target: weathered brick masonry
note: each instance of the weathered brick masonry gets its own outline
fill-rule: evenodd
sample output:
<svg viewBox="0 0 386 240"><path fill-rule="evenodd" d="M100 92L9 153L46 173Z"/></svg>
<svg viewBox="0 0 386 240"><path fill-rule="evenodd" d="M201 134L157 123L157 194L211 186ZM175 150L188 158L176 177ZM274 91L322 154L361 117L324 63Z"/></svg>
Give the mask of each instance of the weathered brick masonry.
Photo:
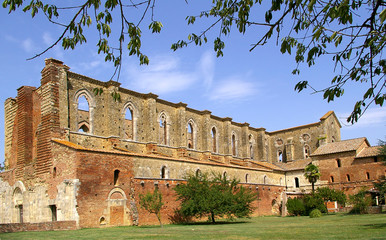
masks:
<svg viewBox="0 0 386 240"><path fill-rule="evenodd" d="M385 166L379 163L377 148L371 147L365 138L341 141L339 121L332 111L325 114L318 122L268 133L264 128L255 128L246 123L236 123L231 118L214 116L207 110L201 111L189 108L186 103L173 103L160 99L154 93L144 94L121 88L119 82L103 82L71 72L62 62L54 59L46 59L46 65L42 71L41 86L36 88L25 86L19 88L17 97L7 99L5 103L5 164L8 169L0 174L0 231L21 231L147 224L157 224L157 218L139 207L139 194L151 191L157 186L163 195L165 206L162 212L163 223L169 222L178 206L173 188L178 184L184 183L185 174L214 171L239 180L241 184L259 194L254 215L281 215L281 206L289 195L294 196L310 189L310 185L303 175L303 168L312 162L320 167L322 177L318 185L342 189L351 194L357 192L361 186L371 188L372 182L385 174ZM114 101L111 93L119 93L121 101Z"/></svg>

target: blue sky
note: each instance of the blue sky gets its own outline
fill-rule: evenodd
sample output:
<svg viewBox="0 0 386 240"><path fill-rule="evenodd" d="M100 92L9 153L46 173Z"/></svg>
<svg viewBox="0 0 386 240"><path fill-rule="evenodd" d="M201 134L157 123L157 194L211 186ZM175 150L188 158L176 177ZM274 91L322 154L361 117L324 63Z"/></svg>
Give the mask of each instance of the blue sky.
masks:
<svg viewBox="0 0 386 240"><path fill-rule="evenodd" d="M153 92L163 99L173 102L186 102L189 107L200 110L210 110L215 115L222 117L230 117L237 122L248 122L253 127L264 127L268 132L315 122L327 112L333 109L342 123L341 135L343 139L367 136L372 145L376 145L379 139L386 139L386 109L372 106L362 118L353 126L348 125L345 120L350 113L355 102L360 96L361 85L349 84L342 98L329 103L324 101L321 94L314 94L309 90L298 93L293 90L297 81L308 80L317 90L329 85L329 80L334 76L333 65L330 58L319 59L316 65L310 68L303 66L299 76L291 75L292 69L296 67L292 56L281 54L273 39L269 44L249 52L250 45L255 42L261 30L250 28L243 36L234 31L230 37L225 37L224 57L216 59L211 42L218 33L216 30L208 36L210 42L200 47L193 46L173 52L170 47L173 42L186 38L188 34L208 26L210 22L197 20L195 26L186 26L185 15L198 13L206 8L199 3L191 3L187 4L183 1L161 1L156 7L155 19L163 23L164 28L160 34L151 34L146 25L142 26L143 30L142 46L143 52L149 56L151 63L147 66L139 66L139 61L134 57L125 56L120 81L122 87L144 93ZM40 86L40 72L44 66L44 59L52 57L61 60L70 67L71 71L103 81L109 81L113 72L112 64L104 62L104 57L97 54L95 33L92 28L85 31L91 34L87 44L72 50L65 51L58 45L38 59L27 61L25 60L48 47L60 34L61 29L45 21L44 16L40 15L31 20L31 16L21 11L8 15L8 10L1 8L0 13L0 20L3 24L0 34L1 51L0 64L0 80L2 84L0 91L0 101L4 102L7 98L16 96L16 89L23 85ZM0 155L4 157L4 124L0 124ZM0 119L4 121L4 109L0 108Z"/></svg>

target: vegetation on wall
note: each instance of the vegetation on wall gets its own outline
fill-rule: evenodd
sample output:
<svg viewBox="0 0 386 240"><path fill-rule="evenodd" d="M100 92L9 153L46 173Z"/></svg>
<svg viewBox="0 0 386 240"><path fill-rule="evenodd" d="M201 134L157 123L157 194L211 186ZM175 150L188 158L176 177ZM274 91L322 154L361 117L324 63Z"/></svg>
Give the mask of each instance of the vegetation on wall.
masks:
<svg viewBox="0 0 386 240"><path fill-rule="evenodd" d="M181 201L180 209L178 210L184 217L198 217L196 218L208 217L211 222L215 223L215 217L226 217L231 218L249 217L252 213L254 209L251 203L257 199L257 193L240 185L238 181L234 178L230 180L225 175L214 173L210 174L206 173L201 173L199 174L191 174L187 176L186 184L181 184L175 187L175 189L177 196L177 200Z"/></svg>
<svg viewBox="0 0 386 240"><path fill-rule="evenodd" d="M140 194L139 197L140 201L139 202L141 207L150 213L154 213L156 215L161 227L163 226L161 220L161 211L162 207L164 204L162 200L162 195L158 190L156 187L152 194L150 191L145 194Z"/></svg>

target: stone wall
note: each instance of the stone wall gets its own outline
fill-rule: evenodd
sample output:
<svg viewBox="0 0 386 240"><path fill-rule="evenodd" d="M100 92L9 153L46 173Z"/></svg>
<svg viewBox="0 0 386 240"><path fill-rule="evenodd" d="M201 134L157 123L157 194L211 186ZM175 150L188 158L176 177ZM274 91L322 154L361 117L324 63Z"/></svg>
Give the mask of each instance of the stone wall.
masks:
<svg viewBox="0 0 386 240"><path fill-rule="evenodd" d="M75 221L58 221L54 222L50 222L32 223L16 223L4 224L0 224L0 232L7 233L13 232L34 231L43 231L64 230L74 230L78 229L78 228Z"/></svg>

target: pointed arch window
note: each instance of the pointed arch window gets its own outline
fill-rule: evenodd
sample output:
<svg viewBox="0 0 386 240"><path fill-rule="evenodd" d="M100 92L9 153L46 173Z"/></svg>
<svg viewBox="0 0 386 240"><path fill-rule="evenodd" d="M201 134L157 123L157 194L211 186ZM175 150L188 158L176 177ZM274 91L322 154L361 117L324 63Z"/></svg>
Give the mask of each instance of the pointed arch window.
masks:
<svg viewBox="0 0 386 240"><path fill-rule="evenodd" d="M90 119L89 103L85 95L80 95L77 100L77 106L78 126L78 132L90 133L90 127L89 125Z"/></svg>
<svg viewBox="0 0 386 240"><path fill-rule="evenodd" d="M211 131L212 145L212 150L215 154L217 151L217 134L216 129L214 126Z"/></svg>
<svg viewBox="0 0 386 240"><path fill-rule="evenodd" d="M81 89L83 90L80 90L75 94L73 104L76 115L76 123L74 126L78 132L89 133L93 133L93 114L95 106L95 103L93 97L92 99L92 94L91 94L85 89Z"/></svg>
<svg viewBox="0 0 386 240"><path fill-rule="evenodd" d="M138 115L138 111L136 109L135 105L131 102L127 102L124 106L121 113L122 115L123 124L121 133L121 137L124 139L131 140L136 140L136 127Z"/></svg>
<svg viewBox="0 0 386 240"><path fill-rule="evenodd" d="M334 181L334 177L332 176L330 176L330 182L333 183Z"/></svg>
<svg viewBox="0 0 386 240"><path fill-rule="evenodd" d="M124 138L127 139L132 140L133 138L133 114L134 116L132 107L127 107L125 112L124 129Z"/></svg>
<svg viewBox="0 0 386 240"><path fill-rule="evenodd" d="M167 137L168 139L167 132L167 119L165 114L164 113L160 115L159 122L159 143L162 145L168 145Z"/></svg>
<svg viewBox="0 0 386 240"><path fill-rule="evenodd" d="M194 137L195 133L194 135L195 128L194 130L193 122L191 121L188 122L187 131L187 147L190 149L194 149L195 145L194 143L195 141Z"/></svg>
<svg viewBox="0 0 386 240"><path fill-rule="evenodd" d="M232 153L233 156L237 156L237 145L236 136L233 132L231 139L231 143Z"/></svg>
<svg viewBox="0 0 386 240"><path fill-rule="evenodd" d="M249 148L250 158L253 159L254 159L254 151L253 146L254 140L252 134L250 134L249 137Z"/></svg>

